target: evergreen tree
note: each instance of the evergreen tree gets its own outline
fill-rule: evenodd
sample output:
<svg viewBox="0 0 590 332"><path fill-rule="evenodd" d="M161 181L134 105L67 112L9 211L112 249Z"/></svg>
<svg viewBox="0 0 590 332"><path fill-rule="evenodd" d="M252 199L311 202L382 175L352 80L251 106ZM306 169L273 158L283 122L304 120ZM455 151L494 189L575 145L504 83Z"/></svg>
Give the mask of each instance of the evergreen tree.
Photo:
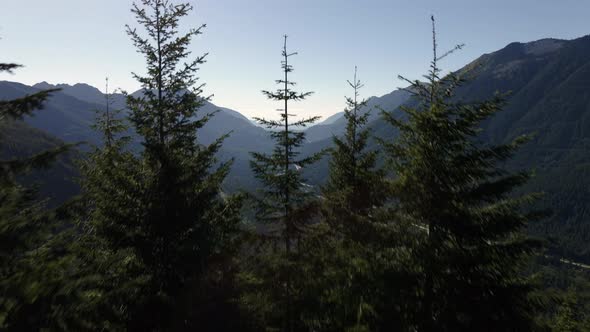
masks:
<svg viewBox="0 0 590 332"><path fill-rule="evenodd" d="M166 0L144 0L132 6L132 12L143 27L147 36L128 26L127 31L139 52L145 56L147 71L145 75L133 74L143 88L140 96L128 95L127 100L132 128L142 139L142 151L135 155L124 148L126 139L112 137L122 126L107 113L99 125L104 134L105 146L90 157L97 159L85 170L89 177L85 187L92 207L90 222L98 240L98 245L115 254L127 257L128 268L120 278L114 278L115 292L128 302L124 308L128 330L188 329L208 326L210 317L199 317L198 310L207 310L205 300L207 292L201 285L233 248L238 222L239 199L222 195L221 184L229 170L230 162L218 162L216 156L227 134L206 147L198 142L198 132L214 114L201 115L197 112L209 98L202 96L203 84L198 84L196 73L207 55L199 56L188 62L182 61L190 55L188 47L193 37L201 34L204 25L183 34L178 33L180 19L188 14L193 7L188 3L176 4Z"/></svg>
<svg viewBox="0 0 590 332"><path fill-rule="evenodd" d="M367 147L370 132L367 123L370 112L366 110L366 100L359 100L359 91L363 86L357 78L357 72L355 67L354 81L348 83L353 90L353 97L346 97L346 107L344 111L344 117L347 121L346 131L343 137L333 137L335 147L331 150L330 170L328 182L322 189L323 221L327 223L326 232L317 235L317 248L312 258L305 261L309 265L315 265L316 273L315 282L309 299L316 305L309 305L309 319L312 330L340 331L353 328L357 330L368 327L366 323L372 311L371 301L374 296L374 280L372 280L374 264L372 257L373 245L377 238L371 220L375 210L383 204L385 198L384 171L376 166L378 156L377 151L369 151Z"/></svg>
<svg viewBox="0 0 590 332"><path fill-rule="evenodd" d="M302 177L301 170L321 158L321 153L301 157L298 148L305 142L305 132L295 131L292 127L304 127L317 121L320 117L312 117L292 122L288 119L295 115L288 112L289 101L300 101L311 95L311 92L298 93L291 88L296 84L288 78L293 69L289 61L290 57L297 54L287 52L287 36L285 36L282 54L282 66L284 77L276 81L281 87L274 92L262 91L269 99L284 102L280 120L255 119L261 124L271 130L271 136L276 143L272 154L252 153L251 167L263 186L257 199L256 219L263 225L262 236L273 250L266 250L263 254L267 255L256 272L262 279L265 288L272 284L280 287L270 289L270 301L279 307L282 312L275 311L276 316L270 319L270 323L287 331L294 331L300 320L300 303L297 302L301 291L300 285L301 277L297 270L304 236L311 224L314 213L317 209L317 203L313 192Z"/></svg>
<svg viewBox="0 0 590 332"><path fill-rule="evenodd" d="M323 190L324 201L327 208L328 218L333 226L346 233L351 238L361 235L366 225L355 225L354 216L366 217L372 209L383 204L385 198L383 181L385 175L383 170L377 169L376 164L378 155L376 151L367 151L367 146L370 133L367 123L370 111L359 113L362 109L366 108L366 100L359 101L359 91L363 86L357 78L356 66L353 82L347 81L353 91L353 97L346 97L347 106L344 112L344 117L347 121L346 132L342 138L333 137L335 147L332 151L331 155L329 179Z"/></svg>
<svg viewBox="0 0 590 332"><path fill-rule="evenodd" d="M564 296L563 303L559 306L555 320L554 330L560 332L574 332L580 330L577 323L579 320L579 314L577 311L577 307L578 305L575 293L574 294L572 290L568 290L567 294Z"/></svg>
<svg viewBox="0 0 590 332"><path fill-rule="evenodd" d="M125 231L125 219L135 215L136 202L131 201L130 190L137 189L137 183L142 180L136 169L137 158L126 148L130 138L124 134L128 129L127 121L121 116L122 110L112 109L112 102L107 79L105 93L105 111L97 111L97 117L93 129L102 135L102 145L94 147L81 162L82 184L81 206L78 225L81 232L73 248L78 262L78 277L74 285L79 295L76 301L77 310L71 314L70 328L77 330L94 330L98 329L123 330L131 318L129 314L133 308L132 304L140 299L133 293L145 286L147 279L142 270L143 266L132 247L112 245L113 235Z"/></svg>
<svg viewBox="0 0 590 332"><path fill-rule="evenodd" d="M6 160L0 160L0 330L33 330L48 326L52 311L53 302L57 291L60 287L63 271L61 267L64 263L57 253L62 245L58 231L64 224L55 212L47 209L44 200L38 199L34 188L26 188L18 183L17 177L30 171L46 168L60 155L70 149L73 145L63 145L26 158ZM0 101L0 141L2 129L42 108L45 101L56 89L42 91L16 99ZM0 63L0 72L11 72L21 65Z"/></svg>
<svg viewBox="0 0 590 332"><path fill-rule="evenodd" d="M477 139L482 122L501 110L505 102L500 95L484 101L466 102L457 99L455 93L463 80L457 72L443 76L439 67L440 60L462 46L440 56L437 52L435 27L433 18L433 47L434 53L426 83L408 80L417 103L416 107L402 107L406 122L388 113L383 113L385 119L401 133L395 142L384 142L396 178L393 187L397 220L405 220L408 233L418 233L418 241L411 251L416 265L416 298L408 299L408 303L417 303L415 312L409 312L410 320L405 322L405 329L415 329L420 331L511 330L531 330L533 311L536 304L530 298L533 287L521 274L525 257L533 253L538 243L525 237L522 232L524 225L537 214L524 212L524 205L532 201L536 195L517 196L513 191L528 180L531 174L526 172L510 173L502 167L502 163L508 160L517 148L526 141L526 137L518 137L511 143L493 146L483 146Z"/></svg>

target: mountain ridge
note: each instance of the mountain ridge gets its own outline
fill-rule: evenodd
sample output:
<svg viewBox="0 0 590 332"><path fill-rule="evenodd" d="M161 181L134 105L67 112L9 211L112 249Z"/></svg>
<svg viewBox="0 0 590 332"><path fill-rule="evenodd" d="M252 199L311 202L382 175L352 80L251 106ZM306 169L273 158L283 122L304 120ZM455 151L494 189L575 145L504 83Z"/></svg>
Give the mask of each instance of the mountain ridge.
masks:
<svg viewBox="0 0 590 332"><path fill-rule="evenodd" d="M504 109L482 125L481 144L505 143L523 134L535 134L532 140L518 151L515 157L507 166L510 170L534 169L537 176L522 190L545 192L545 196L537 203L539 207L554 210L549 217L531 227L532 234L551 235L557 244L550 249L557 255L574 259L583 263L590 263L590 158L590 35L571 40L544 39L527 43L511 43L496 51L480 56L456 72L469 78L457 91L456 98L468 102L488 98L498 92L510 92ZM257 187L249 168L249 152L269 150L273 146L267 132L236 111L221 108L209 103L203 109L204 114L221 109L204 129L204 142L233 130L232 136L227 139L220 154L220 160L235 159L228 182L230 187L250 189ZM100 107L100 105L82 101L63 93L55 93L44 111L26 121L29 125L46 131L65 141L93 138L88 128L94 119L93 112L79 112L81 108ZM415 107L417 101L397 90L383 96L370 98L373 119L369 125L372 134L386 140L395 140L397 133L380 119L376 106L401 117L400 106ZM332 146L332 135L343 129L343 117L336 116L329 122L306 129L309 141L303 148L303 155L313 153ZM22 84L0 82L0 98L12 99L34 90ZM305 173L310 182L319 186L328 176L328 163L326 158ZM379 150L379 145L372 141L369 148Z"/></svg>
<svg viewBox="0 0 590 332"><path fill-rule="evenodd" d="M54 85L44 82L36 84L37 88L16 82L0 81L0 99L15 99L48 88L59 88L63 90L53 93L48 99L42 111L36 112L34 116L25 117L25 123L34 128L41 130L58 139L68 143L81 141L100 146L100 135L91 128L96 118L96 111L104 111L106 100L105 96L97 89L85 84L77 85L83 88L82 94L80 89L72 89L73 86L61 84ZM199 130L199 141L203 144L210 144L220 137L230 133L220 151L219 160L233 160L235 166L230 173L226 182L228 190L235 190L252 185L249 163L249 153L253 151L269 151L272 146L271 140L264 129L256 126L240 113L230 109L217 106L207 100L200 111L198 116L203 116L210 113L215 113L207 125ZM125 104L125 96L119 93L111 95L113 102L112 108L122 108ZM133 138L130 144L131 150L141 150L141 143L138 138L131 133ZM93 100L103 100L103 103L94 103ZM87 91L96 91L94 95L88 94Z"/></svg>

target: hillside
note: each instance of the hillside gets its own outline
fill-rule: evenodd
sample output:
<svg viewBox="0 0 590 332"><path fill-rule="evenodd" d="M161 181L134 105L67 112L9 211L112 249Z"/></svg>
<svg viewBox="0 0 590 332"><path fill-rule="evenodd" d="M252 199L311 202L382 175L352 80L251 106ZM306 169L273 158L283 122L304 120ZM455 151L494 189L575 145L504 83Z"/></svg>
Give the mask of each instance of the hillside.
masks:
<svg viewBox="0 0 590 332"><path fill-rule="evenodd" d="M346 121L343 115L343 111L333 115L322 122L313 126L306 130L306 139L310 142L316 142L328 139L335 135L342 135L345 131L346 125ZM397 90L380 97L371 97L367 99L366 107L360 108L359 113L363 114L370 111L369 121L374 121L379 119L379 115L380 111L375 107L382 105L387 105L390 107L396 107L404 103L410 98L410 94L404 90Z"/></svg>
<svg viewBox="0 0 590 332"><path fill-rule="evenodd" d="M460 70L469 79L458 91L458 98L468 101L488 97L497 92L509 92L506 106L503 111L483 125L482 144L506 142L521 134L535 134L534 139L521 150L509 166L513 169L534 169L537 177L524 189L546 193L539 206L553 210L551 216L531 227L533 233L545 236L550 235L555 241L553 249L563 255L588 263L590 258L590 121L590 36L569 41L548 39L527 43L511 43L501 50L483 55ZM94 119L94 110L104 107L98 102L105 97L99 90L83 84L54 86L41 82L36 87L41 88L60 87L64 89L49 100L44 111L26 120L27 124L66 142L83 141L97 143L97 135L89 129ZM232 135L226 140L220 156L222 160L234 159L234 166L225 184L229 190L255 188L256 184L249 169L249 151L268 151L272 145L265 130L256 126L238 112L206 103L202 114L218 111L215 117L201 130L200 139L204 144L230 131ZM364 111L372 111L370 125L375 136L394 140L397 134L380 119L376 106L398 114L399 105L412 106L414 102L405 90L397 90L384 96L370 98ZM342 133L346 122L340 114L336 114L323 123L307 129L308 144L303 148L305 154L328 148L332 145L332 135ZM0 82L0 99L15 98L38 90L34 87L12 82ZM329 159L325 158L305 173L311 183L320 184L326 179ZM124 105L123 95L115 95L115 104ZM370 148L380 149L374 141Z"/></svg>
<svg viewBox="0 0 590 332"><path fill-rule="evenodd" d="M59 88L63 90L53 94L46 103L43 111L25 119L27 124L65 142L78 142L83 141L92 144L100 144L99 135L91 129L97 110L104 110L105 96L97 89L84 84L77 84L72 86L63 84L53 85L44 82L31 86L13 82L0 81L0 99L12 99L36 92L40 89ZM199 133L199 141L204 144L209 144L222 135L230 133L224 144L219 157L221 161L234 159L234 166L225 183L226 189L231 191L254 186L248 163L250 151L267 151L271 146L271 142L264 129L256 126L238 112L225 108L218 107L207 101L200 114L215 113L215 115ZM113 94L113 107L121 107L125 105L125 97L121 94ZM141 141L134 139L131 148L135 150L141 149Z"/></svg>
<svg viewBox="0 0 590 332"><path fill-rule="evenodd" d="M78 193L79 189L76 182L78 174L76 167L75 168L76 159L80 157L76 152L70 152L59 156L55 162L46 170L35 170L23 176L21 180L28 185L38 187L38 199L47 199L50 206L64 201ZM4 160L20 158L26 158L38 153L63 145L62 141L40 130L34 128L21 121L12 121L10 122L4 122L1 126L2 137L0 140L0 159Z"/></svg>
<svg viewBox="0 0 590 332"><path fill-rule="evenodd" d="M499 51L483 55L458 71L466 75L467 81L458 91L457 97L465 101L478 100L492 96L497 92L508 93L507 104L503 111L484 124L481 139L482 144L506 142L521 134L534 134L533 140L521 149L508 167L515 169L533 169L536 175L524 190L541 192L545 194L538 207L552 210L550 217L530 227L533 233L553 239L552 250L587 263L590 262L590 35L572 41L548 39L527 43L511 43ZM375 136L394 140L397 134L383 120L377 119L369 124ZM309 178L320 183L326 178L328 170L327 160L323 160L315 168L308 171ZM313 141L305 148L308 154L331 146L331 138ZM389 102L384 99L380 105L383 109L401 115L397 101ZM403 105L411 106L416 103L409 98ZM380 149L373 141L371 149Z"/></svg>

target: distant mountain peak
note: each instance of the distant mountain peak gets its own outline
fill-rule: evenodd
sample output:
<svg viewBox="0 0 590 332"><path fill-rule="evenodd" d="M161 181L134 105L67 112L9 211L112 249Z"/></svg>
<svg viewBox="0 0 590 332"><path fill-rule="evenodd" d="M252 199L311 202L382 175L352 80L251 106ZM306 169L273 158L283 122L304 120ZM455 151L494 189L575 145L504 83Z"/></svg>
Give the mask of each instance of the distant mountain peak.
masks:
<svg viewBox="0 0 590 332"><path fill-rule="evenodd" d="M535 55L542 55L556 51L560 49L566 42L565 40L548 38L526 43L524 45L525 53Z"/></svg>
<svg viewBox="0 0 590 332"><path fill-rule="evenodd" d="M33 87L42 90L51 89L56 88L56 86L49 83L45 81L44 81L37 83L31 87Z"/></svg>

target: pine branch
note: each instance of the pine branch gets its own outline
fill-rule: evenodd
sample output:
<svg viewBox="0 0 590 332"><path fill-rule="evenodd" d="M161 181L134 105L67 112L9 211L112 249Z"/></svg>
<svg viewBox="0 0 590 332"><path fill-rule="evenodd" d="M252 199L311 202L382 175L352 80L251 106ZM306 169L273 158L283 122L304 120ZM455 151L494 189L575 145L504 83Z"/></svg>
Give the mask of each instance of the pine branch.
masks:
<svg viewBox="0 0 590 332"><path fill-rule="evenodd" d="M23 67L23 66L19 64L9 63L0 63L0 72L6 72L10 74L12 74L15 69Z"/></svg>
<svg viewBox="0 0 590 332"><path fill-rule="evenodd" d="M60 91L60 89L49 89L32 94L24 97L6 101L7 100L0 100L0 121L6 118L19 120L26 116L30 116L34 110L41 109L45 100L54 92Z"/></svg>

